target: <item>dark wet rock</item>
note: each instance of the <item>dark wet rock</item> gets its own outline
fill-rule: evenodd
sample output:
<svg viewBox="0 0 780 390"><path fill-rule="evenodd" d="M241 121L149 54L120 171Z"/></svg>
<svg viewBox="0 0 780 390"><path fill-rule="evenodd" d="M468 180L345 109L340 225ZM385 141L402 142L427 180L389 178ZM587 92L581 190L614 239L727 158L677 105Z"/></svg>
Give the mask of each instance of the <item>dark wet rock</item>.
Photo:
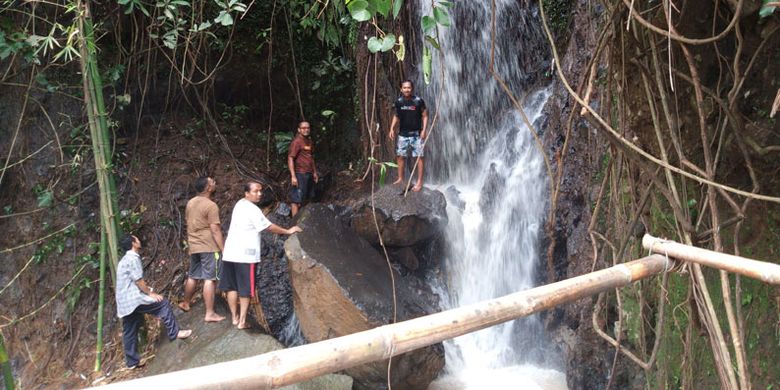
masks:
<svg viewBox="0 0 780 390"><path fill-rule="evenodd" d="M287 240L285 247L294 293L295 309L303 333L308 341L313 342L350 334L390 323L393 315L391 282L386 261L368 242L344 225L334 211L323 205L312 204L302 210L297 223L305 230ZM393 358L392 387L407 389L424 389L438 375L444 364L444 350L440 343ZM394 275L398 308L398 322L438 311L438 299L421 280L412 275L403 277L395 271ZM373 389L385 387L387 362L383 361L362 365L345 371L355 379L357 388Z"/></svg>
<svg viewBox="0 0 780 390"><path fill-rule="evenodd" d="M465 202L460 197L460 191L453 185L448 186L445 191L445 196L447 203L454 206L458 209L462 211L465 209Z"/></svg>
<svg viewBox="0 0 780 390"><path fill-rule="evenodd" d="M377 222L385 245L401 247L417 245L433 238L447 225L446 202L444 195L438 191L425 188L419 192L409 191L404 198L402 186L387 185L380 188L374 195L374 203L376 210ZM366 196L355 203L352 209L351 226L358 234L372 244L379 244L379 239L372 214L371 197Z"/></svg>
<svg viewBox="0 0 780 390"><path fill-rule="evenodd" d="M400 248L389 250L389 254L391 259L399 263L410 270L414 271L418 269L420 265L420 263L416 255L413 250L409 247Z"/></svg>
<svg viewBox="0 0 780 390"><path fill-rule="evenodd" d="M175 309L181 329L193 329L191 338L171 342L161 333L154 359L147 364L144 375L154 375L244 358L283 349L281 344L271 336L253 331L239 330L231 324L229 318L219 323L207 323L202 320L203 307L199 302L187 314ZM313 390L318 389L348 390L352 388L352 378L345 375L329 374L301 383L283 388L290 390ZM217 312L226 313L227 309L220 299L218 305Z"/></svg>
<svg viewBox="0 0 780 390"><path fill-rule="evenodd" d="M479 203L480 208L483 215L486 220L491 219L495 212L495 206L497 202L502 195L505 187L505 178L498 173L496 169L496 164L492 163L488 174L482 188Z"/></svg>

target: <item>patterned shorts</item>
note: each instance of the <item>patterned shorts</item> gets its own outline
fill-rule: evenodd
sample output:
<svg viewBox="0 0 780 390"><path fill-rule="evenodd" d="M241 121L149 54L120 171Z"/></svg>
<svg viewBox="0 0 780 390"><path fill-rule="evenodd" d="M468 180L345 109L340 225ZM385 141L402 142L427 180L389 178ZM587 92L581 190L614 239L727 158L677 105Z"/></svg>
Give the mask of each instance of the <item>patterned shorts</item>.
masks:
<svg viewBox="0 0 780 390"><path fill-rule="evenodd" d="M419 135L415 135L407 136L399 135L397 141L397 145L396 152L397 156L402 157L406 157L410 148L412 152L412 157L423 157L423 144Z"/></svg>

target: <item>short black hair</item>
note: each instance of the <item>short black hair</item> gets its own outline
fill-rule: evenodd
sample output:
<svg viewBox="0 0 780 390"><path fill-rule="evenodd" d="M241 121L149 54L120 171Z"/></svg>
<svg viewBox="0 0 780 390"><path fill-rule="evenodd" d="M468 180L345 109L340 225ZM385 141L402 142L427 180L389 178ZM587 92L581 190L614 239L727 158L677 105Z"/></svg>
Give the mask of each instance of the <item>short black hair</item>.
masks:
<svg viewBox="0 0 780 390"><path fill-rule="evenodd" d="M310 122L306 121L307 120L303 120L298 123L298 128L301 128L302 124L305 123L309 124L311 126Z"/></svg>
<svg viewBox="0 0 780 390"><path fill-rule="evenodd" d="M125 234L127 235L122 236L119 241L119 246L121 250L126 251L131 250L133 246L134 238L134 236L130 234Z"/></svg>
<svg viewBox="0 0 780 390"><path fill-rule="evenodd" d="M413 81L409 80L410 79L404 79L399 85L399 87L403 87L403 84L408 83L411 85L412 89L414 89L414 85Z"/></svg>
<svg viewBox="0 0 780 390"><path fill-rule="evenodd" d="M201 193L206 190L206 189L208 185L208 176L201 176L196 179L194 185L197 192L197 193Z"/></svg>
<svg viewBox="0 0 780 390"><path fill-rule="evenodd" d="M245 183L243 188L245 193L251 191L251 185L253 184L257 184L261 189L262 191L262 184L256 181L249 181Z"/></svg>

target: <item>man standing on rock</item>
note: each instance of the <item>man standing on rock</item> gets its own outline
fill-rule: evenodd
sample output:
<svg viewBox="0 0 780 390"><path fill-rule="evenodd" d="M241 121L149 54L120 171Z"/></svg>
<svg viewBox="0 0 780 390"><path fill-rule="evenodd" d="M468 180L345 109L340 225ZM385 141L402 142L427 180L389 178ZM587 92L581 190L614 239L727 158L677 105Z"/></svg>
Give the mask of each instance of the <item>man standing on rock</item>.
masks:
<svg viewBox="0 0 780 390"><path fill-rule="evenodd" d="M409 149L411 149L413 158L418 157L417 181L412 190L416 192L422 190L424 168L423 149L425 140L428 117L427 109L423 99L413 94L414 86L413 82L405 79L400 86L401 96L394 103L395 112L391 122L389 134L390 141L395 139L395 128L400 122L400 129L396 143L396 148L398 171L398 178L393 184L404 183L404 165Z"/></svg>
<svg viewBox="0 0 780 390"><path fill-rule="evenodd" d="M318 175L313 157L313 143L310 137L310 126L309 122L303 121L299 123L296 136L290 145L288 156L288 167L291 177L291 182L292 188L290 197L292 216L296 215L302 203L310 197L314 184L319 181Z"/></svg>
<svg viewBox="0 0 780 390"><path fill-rule="evenodd" d="M140 357L137 351L138 330L144 320L144 314L151 314L161 319L166 329L169 340L188 338L192 334L192 330L180 330L169 301L158 294L143 280L143 270L140 256L141 242L136 236L126 235L120 239L119 245L126 253L119 262L117 268L115 297L118 317L122 319L123 329L123 343L126 366L130 368L136 368L140 363Z"/></svg>
<svg viewBox="0 0 780 390"><path fill-rule="evenodd" d="M239 329L245 329L250 327L246 322L246 316L251 297L255 295L255 275L256 265L261 259L261 240L260 233L267 228L271 233L288 235L303 231L300 227L294 226L288 229L283 228L270 222L256 205L262 197L262 185L256 182L250 181L244 185L244 198L238 201L234 207L225 246L223 266L219 284L220 290L227 291L227 299L232 317L232 322Z"/></svg>
<svg viewBox="0 0 780 390"><path fill-rule="evenodd" d="M188 201L185 211L188 245L190 256L190 264L188 278L185 283L183 301L178 304L183 311L189 311L198 280L203 280L203 297L206 309L204 320L208 322L219 322L226 318L214 312L214 299L221 254L224 248L224 244L219 217L219 208L211 199L216 187L216 181L210 177L198 177L195 182L195 190L199 193L195 197Z"/></svg>

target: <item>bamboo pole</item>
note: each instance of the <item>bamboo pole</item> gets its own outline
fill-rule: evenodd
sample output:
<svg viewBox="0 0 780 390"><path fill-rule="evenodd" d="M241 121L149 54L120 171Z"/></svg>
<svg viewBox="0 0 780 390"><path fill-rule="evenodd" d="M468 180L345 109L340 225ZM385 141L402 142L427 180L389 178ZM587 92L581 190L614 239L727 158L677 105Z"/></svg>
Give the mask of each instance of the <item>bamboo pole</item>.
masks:
<svg viewBox="0 0 780 390"><path fill-rule="evenodd" d="M13 390L15 387L15 383L13 377L12 369L9 360L9 356L5 348L3 337L1 332L0 334L0 370L2 370L3 381L6 390Z"/></svg>
<svg viewBox="0 0 780 390"><path fill-rule="evenodd" d="M655 253L666 255L676 259L695 263L745 276L762 281L769 284L780 285L780 265L713 251L658 238L645 234L642 241L643 247Z"/></svg>
<svg viewBox="0 0 780 390"><path fill-rule="evenodd" d="M652 255L647 257L581 276L470 305L333 339L238 360L111 384L101 389L167 388L172 389L264 389L275 388L296 383L322 375L373 361L382 360L468 333L545 310L572 301L626 285L636 281L671 269L669 258L659 255Z"/></svg>
<svg viewBox="0 0 780 390"><path fill-rule="evenodd" d="M96 356L94 370L95 373L101 370L103 351L104 347L103 338L103 328L105 293L107 242L107 236L105 231L101 231L101 237L100 250L99 254L100 258L99 273L98 309L96 331Z"/></svg>

